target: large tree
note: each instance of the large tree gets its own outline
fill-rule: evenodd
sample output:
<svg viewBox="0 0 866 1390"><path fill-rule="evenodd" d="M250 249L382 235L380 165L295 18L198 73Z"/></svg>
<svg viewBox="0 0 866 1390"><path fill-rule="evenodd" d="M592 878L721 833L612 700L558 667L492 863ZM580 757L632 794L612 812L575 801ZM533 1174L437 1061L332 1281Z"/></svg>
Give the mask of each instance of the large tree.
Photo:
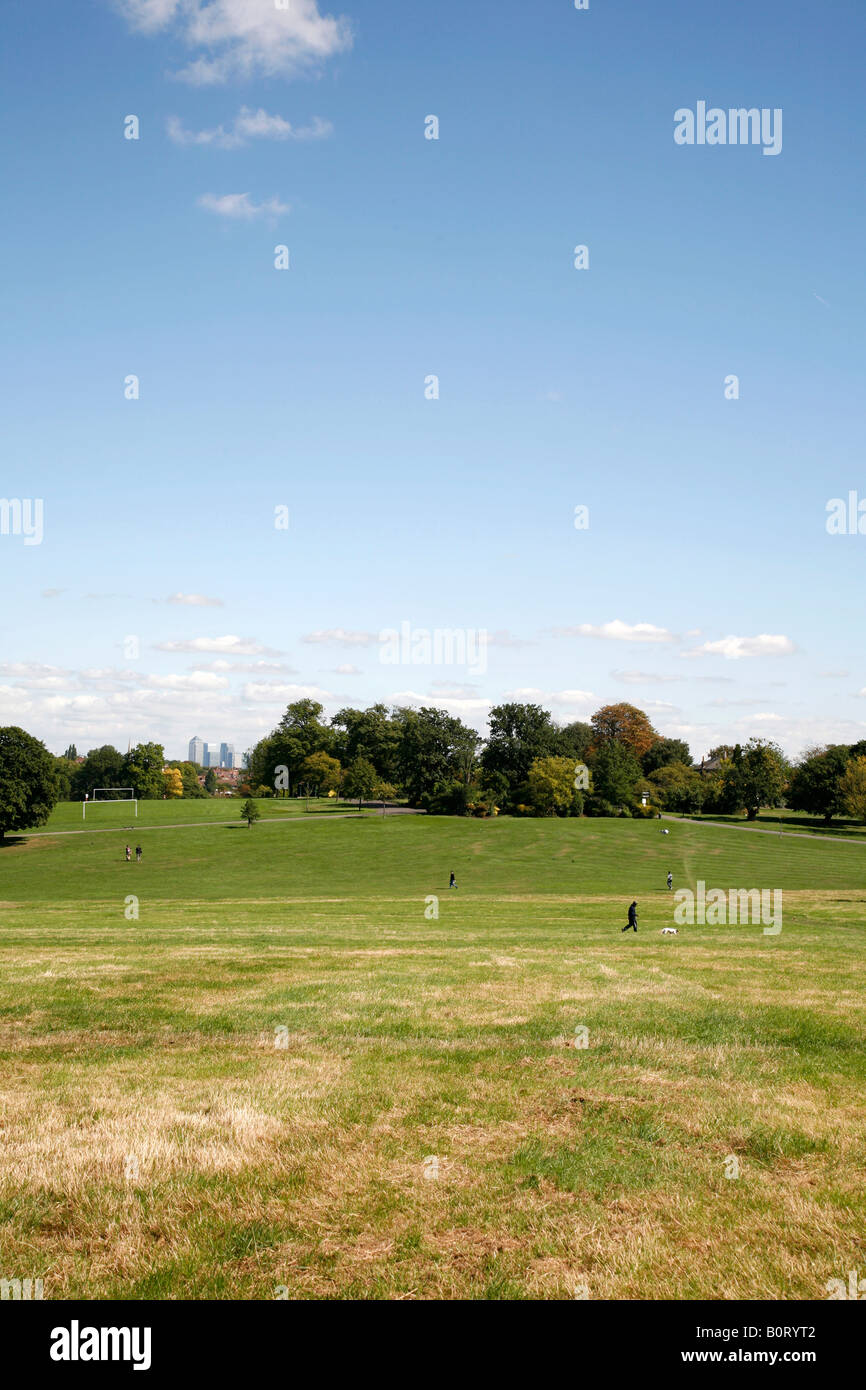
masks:
<svg viewBox="0 0 866 1390"><path fill-rule="evenodd" d="M135 745L124 759L122 776L125 780L119 784L133 787L135 796L139 799L157 799L162 797L164 792L163 766L165 761L163 745L152 742Z"/></svg>
<svg viewBox="0 0 866 1390"><path fill-rule="evenodd" d="M636 786L641 774L641 767L632 750L619 740L612 739L601 744L592 757L593 797L613 805L631 806L636 800Z"/></svg>
<svg viewBox="0 0 866 1390"><path fill-rule="evenodd" d="M648 717L642 710L626 702L603 706L591 718L597 748L609 742L618 742L628 748L639 761L659 738Z"/></svg>
<svg viewBox="0 0 866 1390"><path fill-rule="evenodd" d="M342 772L339 760L321 750L309 755L300 766L300 784L306 789L311 789L314 795L339 790Z"/></svg>
<svg viewBox="0 0 866 1390"><path fill-rule="evenodd" d="M725 811L732 813L745 809L748 820L755 820L762 806L780 806L788 774L788 767L781 749L774 742L752 737L744 747L735 745L731 759L724 766L722 778L722 798Z"/></svg>
<svg viewBox="0 0 866 1390"><path fill-rule="evenodd" d="M527 780L530 803L540 815L563 815L575 808L575 765L572 758L552 756L534 760L529 769Z"/></svg>
<svg viewBox="0 0 866 1390"><path fill-rule="evenodd" d="M692 760L689 746L685 741L668 738L659 738L644 754L641 760L643 770L646 777L661 768L676 764L691 768Z"/></svg>
<svg viewBox="0 0 866 1390"><path fill-rule="evenodd" d="M664 810L685 814L692 814L701 809L705 785L704 780L699 773L680 761L672 761L657 768L649 774L648 781L653 790L654 799Z"/></svg>
<svg viewBox="0 0 866 1390"><path fill-rule="evenodd" d="M479 740L479 735L456 718L435 707L423 707L419 710L405 709L399 711L402 727L400 750L400 780L411 805L418 806L425 795L430 794L441 784L457 779L468 782Z"/></svg>
<svg viewBox="0 0 866 1390"><path fill-rule="evenodd" d="M515 797L519 786L526 780L531 764L537 759L556 753L557 730L552 722L550 713L537 704L511 702L496 706L490 711L488 739L480 759L485 773L502 775L507 782L511 799Z"/></svg>
<svg viewBox="0 0 866 1390"><path fill-rule="evenodd" d="M45 824L58 799L58 785L54 758L40 741L17 726L0 727L0 844L8 831L22 830Z"/></svg>
<svg viewBox="0 0 866 1390"><path fill-rule="evenodd" d="M330 752L335 738L334 732L321 721L323 706L317 702L306 698L289 705L276 729L253 748L248 757L249 781L254 785L264 785L277 792L294 792L300 776L301 766L306 758L317 751Z"/></svg>
<svg viewBox="0 0 866 1390"><path fill-rule="evenodd" d="M112 789L132 785L124 778L124 757L117 749L110 745L104 745L98 748L90 750L82 763L78 765L72 779L72 794L75 799L82 800L91 795L96 787Z"/></svg>
<svg viewBox="0 0 866 1390"><path fill-rule="evenodd" d="M791 777L787 800L791 809L822 817L827 825L834 817L845 813L845 798L842 788L842 781L850 757L848 747L841 744L809 749L798 762Z"/></svg>
<svg viewBox="0 0 866 1390"><path fill-rule="evenodd" d="M346 795L350 797L357 797L360 811L362 801L372 797L380 780L375 767L369 759L359 756L350 763L343 776L343 788Z"/></svg>
<svg viewBox="0 0 866 1390"><path fill-rule="evenodd" d="M366 709L343 708L333 717L334 743L333 752L345 766L358 756L363 756L372 762L383 779L393 782L399 778L399 754L402 731L401 721L390 716L388 709L384 704L378 703Z"/></svg>

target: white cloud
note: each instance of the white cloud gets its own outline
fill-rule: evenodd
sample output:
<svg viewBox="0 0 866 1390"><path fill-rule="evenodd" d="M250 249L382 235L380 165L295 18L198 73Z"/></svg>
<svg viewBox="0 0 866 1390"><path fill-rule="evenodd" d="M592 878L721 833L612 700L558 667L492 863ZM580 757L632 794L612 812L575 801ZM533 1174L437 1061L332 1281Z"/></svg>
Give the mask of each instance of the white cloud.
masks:
<svg viewBox="0 0 866 1390"><path fill-rule="evenodd" d="M302 641L309 644L335 644L345 646L368 646L380 641L378 634L366 632L355 632L337 628L338 629L320 630L303 636Z"/></svg>
<svg viewBox="0 0 866 1390"><path fill-rule="evenodd" d="M201 54L175 75L197 86L224 82L231 77L290 76L351 48L352 34L348 19L320 14L317 0L285 0L285 6L278 9L275 0L154 0L114 0L133 28L150 35L168 30Z"/></svg>
<svg viewBox="0 0 866 1390"><path fill-rule="evenodd" d="M211 662L196 664L192 669L196 671L211 671L223 673L241 674L296 674L296 669L285 663L262 661L247 662L233 661L219 658Z"/></svg>
<svg viewBox="0 0 866 1390"><path fill-rule="evenodd" d="M673 634L666 629L647 623L628 624L617 619L601 625L581 624L574 627L557 628L553 630L555 636L579 636L639 643L668 643L677 640Z"/></svg>
<svg viewBox="0 0 866 1390"><path fill-rule="evenodd" d="M200 672L194 672L189 674L155 675L148 675L145 682L150 686L158 689L204 691L228 688L229 682L227 678L214 673Z"/></svg>
<svg viewBox="0 0 866 1390"><path fill-rule="evenodd" d="M588 710L595 705L597 698L593 693L576 689L569 689L558 691L546 691L540 688L529 687L506 691L504 698L509 701L566 707L572 710Z"/></svg>
<svg viewBox="0 0 866 1390"><path fill-rule="evenodd" d="M246 145L250 139L268 139L282 141L304 142L326 138L333 133L333 125L319 116L314 117L309 125L295 126L281 116L268 114L262 107L256 110L243 106L228 129L221 125L196 131L186 129L178 116L169 117L166 124L169 137L175 143L182 146L210 146L223 149L233 149Z"/></svg>
<svg viewBox="0 0 866 1390"><path fill-rule="evenodd" d="M244 685L242 692L242 698L249 701L275 703L286 703L306 698L325 703L333 700L334 696L329 692L313 685L300 685L271 682L255 682Z"/></svg>
<svg viewBox="0 0 866 1390"><path fill-rule="evenodd" d="M221 599L197 594L184 594L179 592L170 596L166 601L171 604L189 606L198 606L202 607L211 606L223 606L223 602Z"/></svg>
<svg viewBox="0 0 866 1390"><path fill-rule="evenodd" d="M155 644L156 649L169 652L216 653L226 655L278 655L276 653L258 643L253 639L230 635L218 637L203 637L191 639L166 641Z"/></svg>
<svg viewBox="0 0 866 1390"><path fill-rule="evenodd" d="M364 674L360 668L348 663L340 665L334 669L333 673L345 676L351 676Z"/></svg>
<svg viewBox="0 0 866 1390"><path fill-rule="evenodd" d="M771 655L785 655L793 653L796 649L791 639L784 635L760 634L753 637L728 636L713 642L708 642L682 655L689 658L704 655L720 655L729 660L735 660L751 657Z"/></svg>
<svg viewBox="0 0 866 1390"><path fill-rule="evenodd" d="M289 213L290 206L282 203L275 197L258 204L251 202L249 192L219 195L209 193L203 194L197 200L198 206L221 217L237 220L251 220L266 216L279 216Z"/></svg>
<svg viewBox="0 0 866 1390"><path fill-rule="evenodd" d="M628 671L620 670L611 670L611 676L618 681L629 684L656 684L680 682L686 679L683 675L666 675L632 670Z"/></svg>

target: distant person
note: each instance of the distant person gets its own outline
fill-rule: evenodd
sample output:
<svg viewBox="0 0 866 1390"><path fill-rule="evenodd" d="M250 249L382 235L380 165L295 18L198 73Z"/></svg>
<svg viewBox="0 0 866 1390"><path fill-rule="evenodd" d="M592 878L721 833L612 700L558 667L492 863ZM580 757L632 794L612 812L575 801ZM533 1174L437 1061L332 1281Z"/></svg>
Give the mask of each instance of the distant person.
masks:
<svg viewBox="0 0 866 1390"><path fill-rule="evenodd" d="M139 846L137 846L135 851L136 857L136 861L141 863L142 857L142 848Z"/></svg>
<svg viewBox="0 0 866 1390"><path fill-rule="evenodd" d="M633 900L628 910L628 920L626 926L622 928L622 933L626 932L631 928L636 933L638 929L637 924L637 902Z"/></svg>
<svg viewBox="0 0 866 1390"><path fill-rule="evenodd" d="M672 891L673 887L673 879L672 872L669 871L667 875L667 884L668 890Z"/></svg>
<svg viewBox="0 0 866 1390"><path fill-rule="evenodd" d="M454 872L451 872L450 877L449 885L449 889L456 889L457 887L456 878Z"/></svg>
<svg viewBox="0 0 866 1390"><path fill-rule="evenodd" d="M131 862L131 848L129 844L126 844L125 849L125 856L126 862Z"/></svg>

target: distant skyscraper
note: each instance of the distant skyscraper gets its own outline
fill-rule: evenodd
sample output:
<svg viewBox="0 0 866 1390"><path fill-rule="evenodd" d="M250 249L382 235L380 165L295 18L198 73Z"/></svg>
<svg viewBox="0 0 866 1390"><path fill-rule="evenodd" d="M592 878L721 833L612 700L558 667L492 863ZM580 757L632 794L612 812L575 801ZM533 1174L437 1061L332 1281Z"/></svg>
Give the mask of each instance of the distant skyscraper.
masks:
<svg viewBox="0 0 866 1390"><path fill-rule="evenodd" d="M205 744L202 739L198 737L193 737L189 743L189 753L188 760L192 763L200 766L204 765Z"/></svg>
<svg viewBox="0 0 866 1390"><path fill-rule="evenodd" d="M216 745L207 745L205 755L205 766L208 768L219 768L221 765L220 755Z"/></svg>
<svg viewBox="0 0 866 1390"><path fill-rule="evenodd" d="M232 769L236 766L234 745L223 742L220 746L220 760L221 766L228 769Z"/></svg>

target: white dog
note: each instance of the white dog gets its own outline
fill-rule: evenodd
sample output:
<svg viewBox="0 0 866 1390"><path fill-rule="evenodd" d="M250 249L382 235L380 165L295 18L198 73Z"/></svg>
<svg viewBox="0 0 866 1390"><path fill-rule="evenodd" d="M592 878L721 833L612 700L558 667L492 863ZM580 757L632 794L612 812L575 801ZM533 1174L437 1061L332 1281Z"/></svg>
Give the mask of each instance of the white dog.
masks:
<svg viewBox="0 0 866 1390"><path fill-rule="evenodd" d="M661 934L669 934L678 935L678 930L674 927L666 927L661 929Z"/></svg>

